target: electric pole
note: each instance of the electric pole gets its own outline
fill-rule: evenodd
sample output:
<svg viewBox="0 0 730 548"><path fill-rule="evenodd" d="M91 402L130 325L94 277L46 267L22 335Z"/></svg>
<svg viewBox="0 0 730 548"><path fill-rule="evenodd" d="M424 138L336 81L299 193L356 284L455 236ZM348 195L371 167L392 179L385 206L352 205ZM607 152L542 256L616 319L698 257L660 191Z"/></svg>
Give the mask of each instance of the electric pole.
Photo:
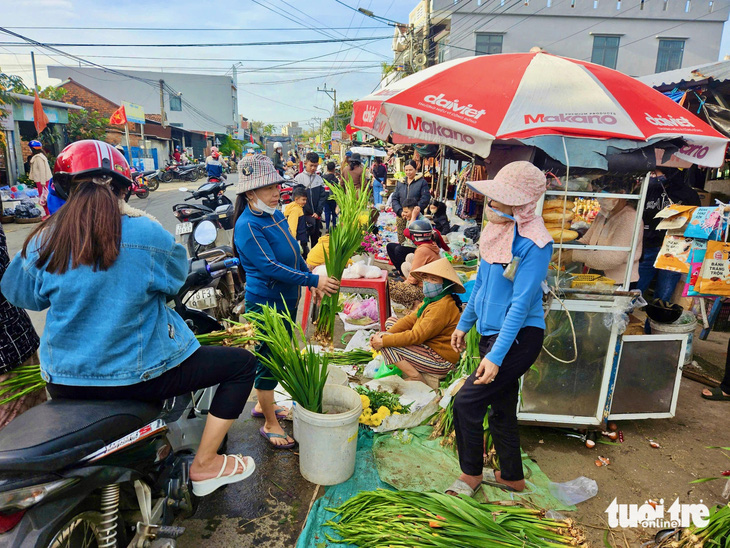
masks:
<svg viewBox="0 0 730 548"><path fill-rule="evenodd" d="M160 79L159 81L160 91L160 106L161 126L162 128L166 127L166 120L164 106L164 80Z"/></svg>
<svg viewBox="0 0 730 548"><path fill-rule="evenodd" d="M317 91L324 92L331 98L333 99L334 105L333 116L334 114L334 131L339 131L338 116L337 104L336 93L336 89L327 89L326 82L324 85L324 89L317 88Z"/></svg>
<svg viewBox="0 0 730 548"><path fill-rule="evenodd" d="M34 82L34 91L39 91L38 88L37 75L36 71L36 67L34 53L32 50L30 53L31 57L32 67Z"/></svg>
<svg viewBox="0 0 730 548"><path fill-rule="evenodd" d="M424 30L424 35L423 48L426 59L425 63L424 68L431 66L431 59L432 55L431 48L431 11L430 6L431 2L428 0L424 2L426 19Z"/></svg>

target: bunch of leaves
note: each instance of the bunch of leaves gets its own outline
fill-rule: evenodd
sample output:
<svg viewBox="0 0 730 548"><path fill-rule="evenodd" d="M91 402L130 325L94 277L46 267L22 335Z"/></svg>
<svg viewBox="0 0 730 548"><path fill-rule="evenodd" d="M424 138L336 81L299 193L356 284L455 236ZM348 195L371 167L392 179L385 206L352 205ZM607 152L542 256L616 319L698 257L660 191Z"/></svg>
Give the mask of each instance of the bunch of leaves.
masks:
<svg viewBox="0 0 730 548"><path fill-rule="evenodd" d="M347 542L359 547L429 547L450 548L454 547L489 548L497 547L544 548L584 545L585 535L570 519L560 520L547 518L544 510L527 508L514 504L481 504L470 498L462 498L435 492L392 491L380 489L361 492L337 508L327 508L337 516L324 524L335 530L341 540L325 534L331 542Z"/></svg>
<svg viewBox="0 0 730 548"><path fill-rule="evenodd" d="M85 110L69 111L69 119L66 128L69 139L72 142L87 139L100 140L104 140L106 135L106 131L109 126L109 119L104 117L96 110Z"/></svg>
<svg viewBox="0 0 730 548"><path fill-rule="evenodd" d="M247 321L255 325L256 341L265 344L268 348L268 352L262 353L260 347L255 353L259 360L268 368L272 375L299 405L314 413L322 413L323 390L327 380L329 358L314 351L310 346L303 351L299 351L306 343L305 335L300 325L293 320L286 309L284 313L279 313L274 307L263 306L261 312L247 312L244 316Z"/></svg>
<svg viewBox="0 0 730 548"><path fill-rule="evenodd" d="M0 406L20 398L30 393L44 388L46 383L41 376L41 370L39 365L29 365L27 366L18 366L11 371L12 375L8 378L0 383Z"/></svg>
<svg viewBox="0 0 730 548"><path fill-rule="evenodd" d="M340 280L349 260L359 249L364 236L370 229L368 222L362 223L361 217L366 210L370 197L370 190L368 184L358 192L351 178L342 185L335 183L329 185L332 195L340 210L337 226L331 232L329 243L329 252L325 254L326 274ZM324 346L332 346L336 314L340 311L339 292L323 298L321 303L319 316L316 323L315 340Z"/></svg>
<svg viewBox="0 0 730 548"><path fill-rule="evenodd" d="M226 157L230 156L231 152L235 151L238 156L242 154L244 146L242 141L233 139L230 135L226 135L223 140L219 148L219 153Z"/></svg>
<svg viewBox="0 0 730 548"><path fill-rule="evenodd" d="M412 403L402 405L398 395L389 392L373 390L361 385L354 388L359 394L368 397L370 404L370 408L373 412L377 412L382 407L386 407L391 413L396 411L402 414L409 413Z"/></svg>

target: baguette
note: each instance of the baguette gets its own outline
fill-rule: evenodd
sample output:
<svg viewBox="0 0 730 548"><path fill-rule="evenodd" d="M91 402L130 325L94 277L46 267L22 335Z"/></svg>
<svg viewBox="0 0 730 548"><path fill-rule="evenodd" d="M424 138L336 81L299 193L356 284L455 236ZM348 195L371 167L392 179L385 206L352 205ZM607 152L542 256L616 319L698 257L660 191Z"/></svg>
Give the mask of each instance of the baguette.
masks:
<svg viewBox="0 0 730 548"><path fill-rule="evenodd" d="M577 239L579 237L579 233L575 231L571 230L555 228L556 229L548 229L548 231L552 237L555 242L559 242L562 240L563 244L564 243ZM560 236L562 232L562 237Z"/></svg>
<svg viewBox="0 0 730 548"><path fill-rule="evenodd" d="M571 200L567 200L564 205L563 199L551 199L549 200L545 200L543 207L543 212L550 209L565 210L571 210L575 207L575 203Z"/></svg>
<svg viewBox="0 0 730 548"><path fill-rule="evenodd" d="M575 214L571 211L567 211L565 212L546 212L542 214L543 219L548 222L570 221L574 218Z"/></svg>

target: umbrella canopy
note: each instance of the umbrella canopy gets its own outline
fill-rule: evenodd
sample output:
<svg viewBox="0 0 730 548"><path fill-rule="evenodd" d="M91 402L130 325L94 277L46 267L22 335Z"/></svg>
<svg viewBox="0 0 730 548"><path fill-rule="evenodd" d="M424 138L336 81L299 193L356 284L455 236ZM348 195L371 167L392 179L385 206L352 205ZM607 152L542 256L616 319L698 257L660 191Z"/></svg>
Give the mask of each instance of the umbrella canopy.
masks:
<svg viewBox="0 0 730 548"><path fill-rule="evenodd" d="M384 157L388 155L384 150L378 149L371 147L353 147L349 150L354 153L358 153L362 156L367 156Z"/></svg>
<svg viewBox="0 0 730 548"><path fill-rule="evenodd" d="M693 163L714 167L722 165L728 140L703 121L659 92L622 73L599 65L540 52L519 54L501 54L462 58L434 66L407 77L356 102L351 124L382 139L392 138L393 142L429 142L447 145L485 157L489 155L494 140L524 139L552 135L583 139L620 139L641 142L683 138L687 144L674 155Z"/></svg>

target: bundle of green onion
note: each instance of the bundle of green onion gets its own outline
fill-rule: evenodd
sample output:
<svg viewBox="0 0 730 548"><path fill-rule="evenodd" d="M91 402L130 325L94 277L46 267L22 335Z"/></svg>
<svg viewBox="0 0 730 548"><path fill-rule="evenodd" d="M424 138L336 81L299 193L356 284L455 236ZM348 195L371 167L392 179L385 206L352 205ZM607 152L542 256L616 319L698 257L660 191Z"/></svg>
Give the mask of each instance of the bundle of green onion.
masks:
<svg viewBox="0 0 730 548"><path fill-rule="evenodd" d="M331 542L347 542L359 547L435 547L444 548L463 547L480 548L509 547L559 547L583 545L586 535L569 520L546 519L544 511L515 505L481 504L470 498L461 498L434 492L391 491L381 490L361 492L336 509L327 509L337 514L335 518L325 524L333 528L342 538L338 539L326 535Z"/></svg>
<svg viewBox="0 0 730 548"><path fill-rule="evenodd" d="M253 325L236 322L232 320L225 320L233 325L226 329L208 333L196 335L196 338L201 345L224 346L241 347L247 349L252 349L255 345L255 334Z"/></svg>
<svg viewBox="0 0 730 548"><path fill-rule="evenodd" d="M362 349L355 349L350 351L339 351L325 352L324 354L329 358L329 362L334 365L363 365L368 363L374 359L373 353L370 351Z"/></svg>
<svg viewBox="0 0 730 548"><path fill-rule="evenodd" d="M371 193L368 184L358 191L350 178L343 186L335 183L329 184L334 199L340 210L337 225L330 233L329 252L325 254L325 263L328 276L341 279L348 262L361 246L365 234L369 229L369 216L367 209ZM333 295L324 297L321 304L314 339L323 346L332 346L336 314L340 310L339 292ZM363 222L363 215L368 219Z"/></svg>
<svg viewBox="0 0 730 548"><path fill-rule="evenodd" d="M673 536L658 545L662 547L667 546L681 548L701 548L705 547L730 548L730 502L726 505L722 506L716 506L711 509L708 519L708 524L704 527L699 528L693 526L683 531L679 541L670 540Z"/></svg>
<svg viewBox="0 0 730 548"><path fill-rule="evenodd" d="M19 366L11 370L12 375L7 379L0 383L0 405L6 404L34 391L45 388L46 383L41 376L40 365L28 365L26 366Z"/></svg>
<svg viewBox="0 0 730 548"><path fill-rule="evenodd" d="M243 316L255 326L257 342L265 343L268 348L268 353L255 352L258 358L270 371L272 375L288 393L297 404L314 413L322 413L323 390L327 380L329 358L316 352L310 347L300 350L306 343L305 336L301 326L287 314L280 314L273 307L263 306L261 312L248 312Z"/></svg>
<svg viewBox="0 0 730 548"><path fill-rule="evenodd" d="M467 334L465 338L466 346L466 350L463 352L458 366L447 375L441 384L441 389L446 389L455 380L462 377L467 377L473 373L477 368L480 361L479 344L481 337L477 330L473 327ZM435 427L430 437L432 439L443 437L440 443L443 446L453 446L455 439L453 416L453 405L454 399L452 398L446 408L442 408L431 423Z"/></svg>

